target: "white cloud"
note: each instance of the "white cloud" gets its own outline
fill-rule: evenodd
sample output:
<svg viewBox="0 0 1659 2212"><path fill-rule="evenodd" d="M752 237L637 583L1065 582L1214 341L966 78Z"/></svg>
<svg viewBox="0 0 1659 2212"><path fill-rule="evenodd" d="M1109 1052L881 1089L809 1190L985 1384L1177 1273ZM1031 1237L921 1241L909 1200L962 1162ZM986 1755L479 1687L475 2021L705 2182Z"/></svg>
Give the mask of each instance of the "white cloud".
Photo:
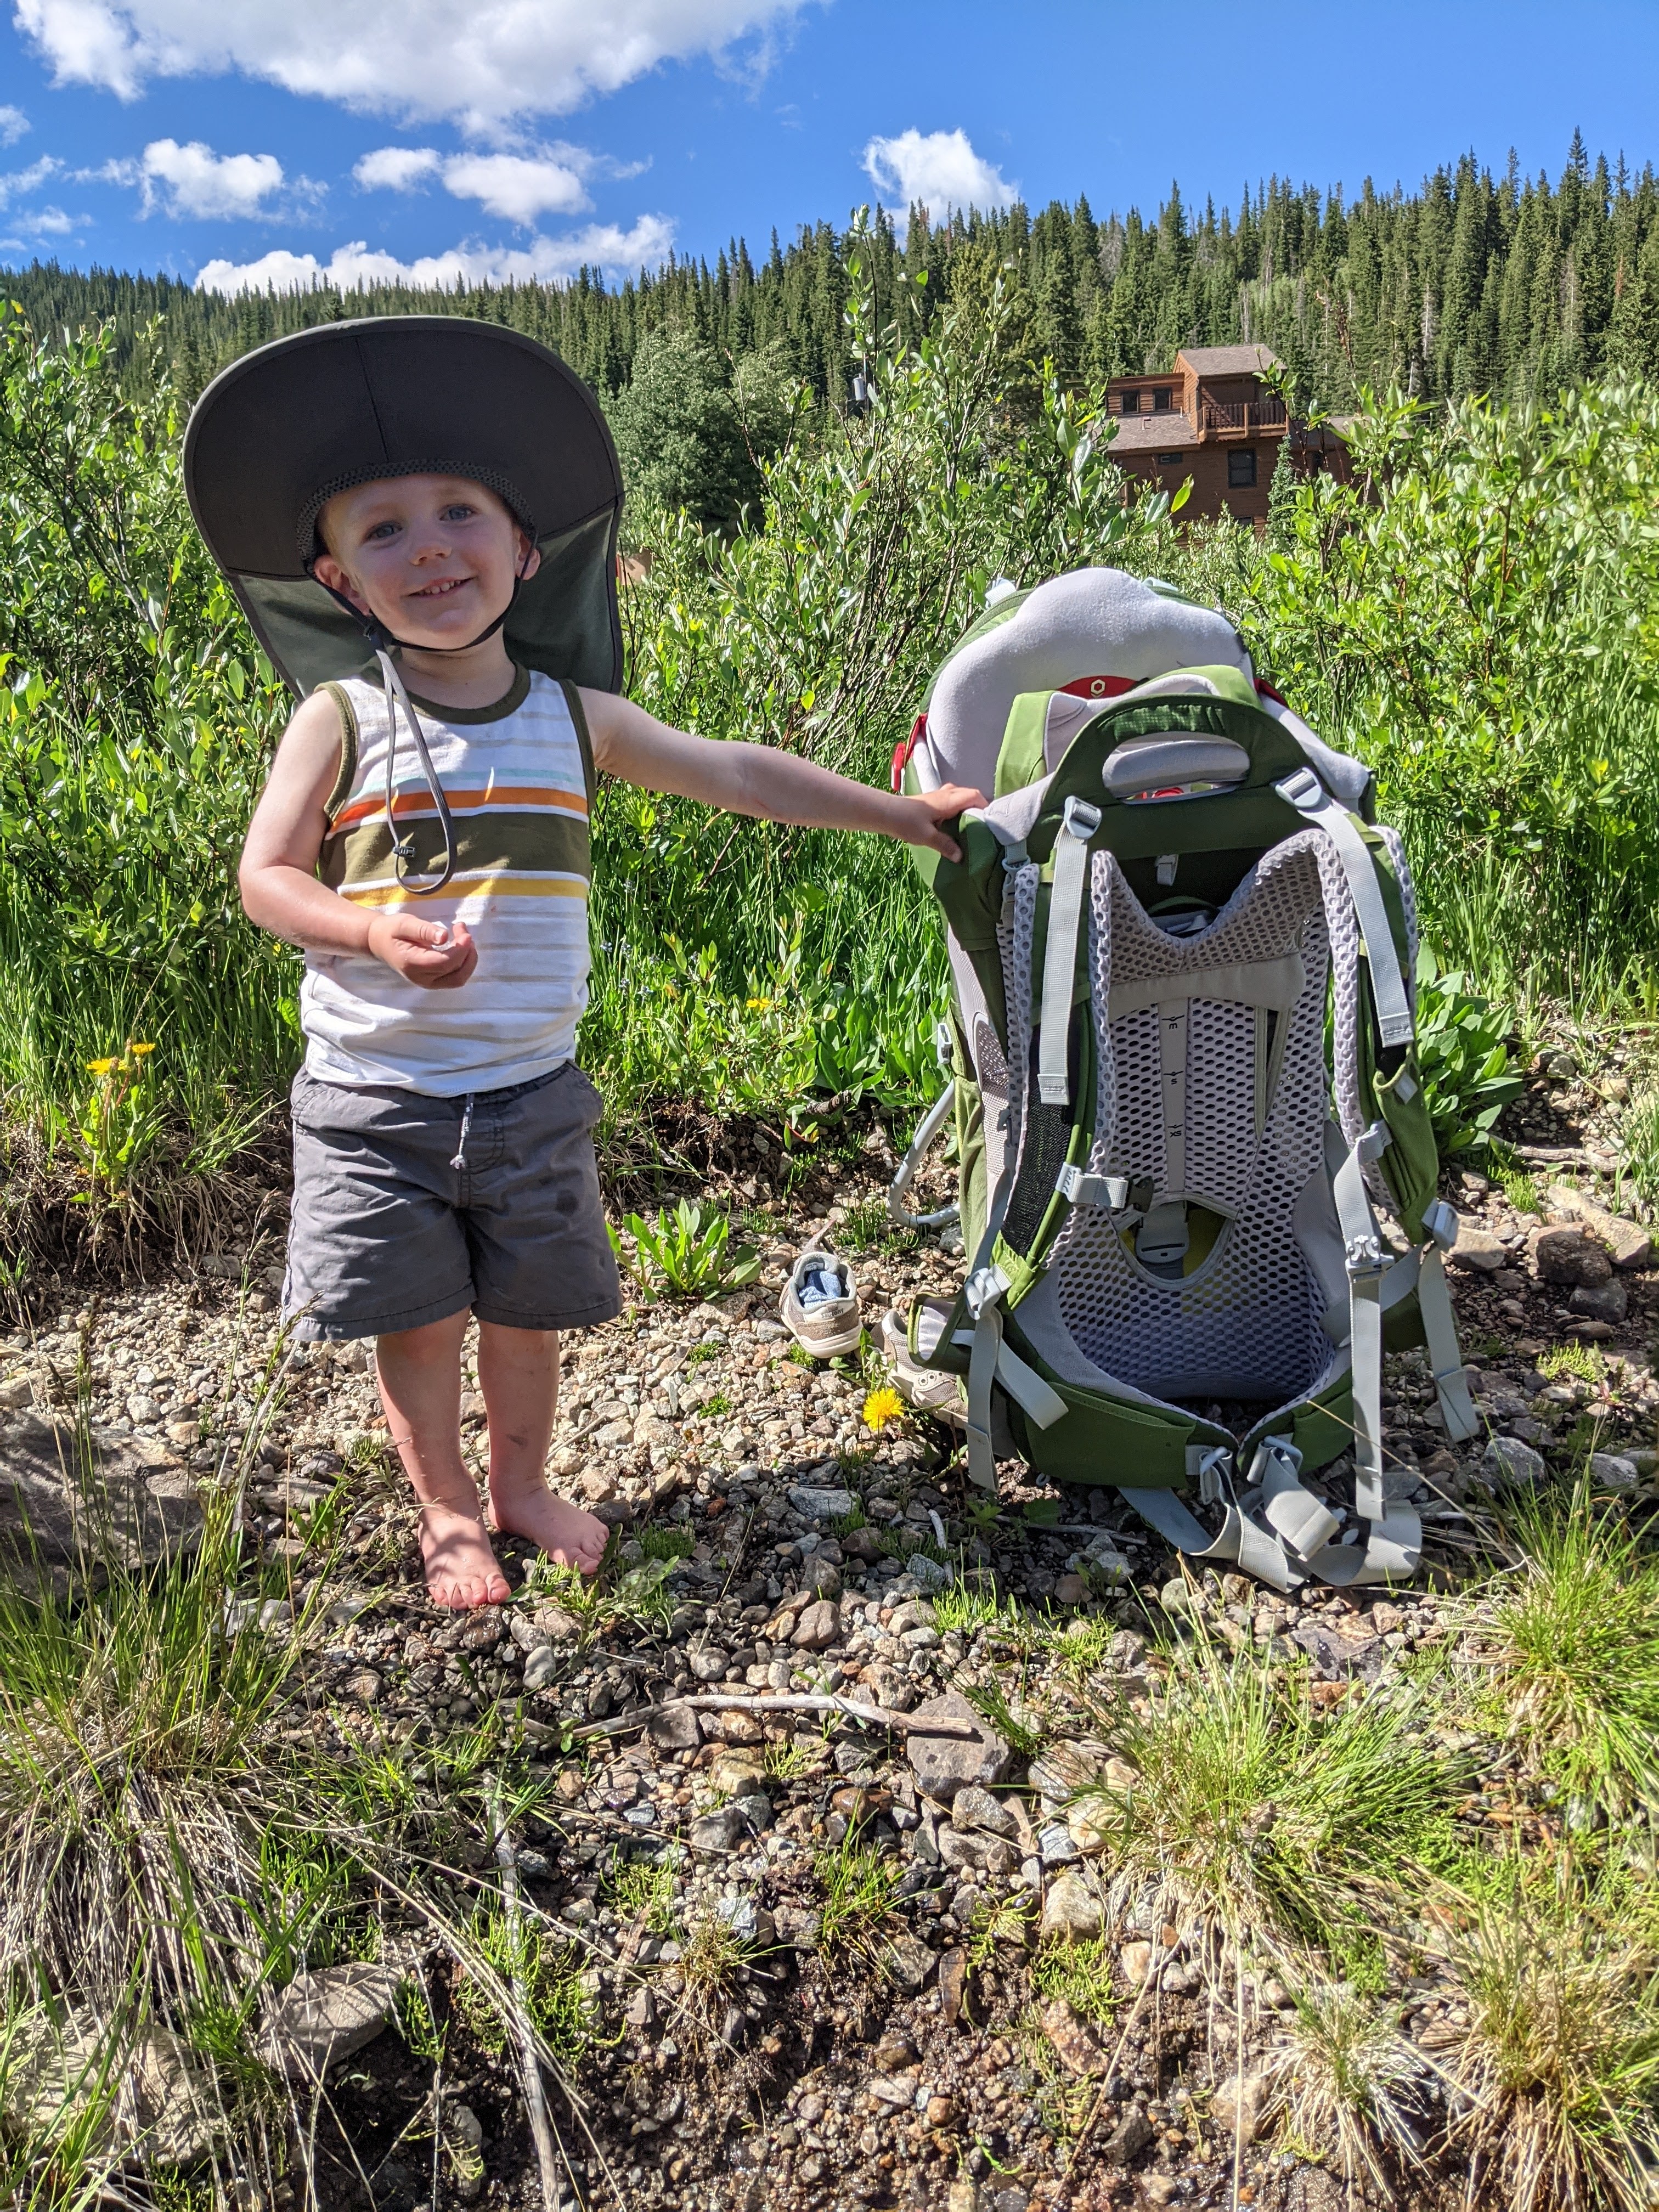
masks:
<svg viewBox="0 0 1659 2212"><path fill-rule="evenodd" d="M13 235L0 237L0 249L21 250L39 245L42 240L65 235L76 228L75 220L61 209L52 205L35 210L11 213L5 220Z"/></svg>
<svg viewBox="0 0 1659 2212"><path fill-rule="evenodd" d="M568 162L550 158L539 159L505 154L461 156L445 164L444 180L447 190L457 198L476 200L491 213L516 224L529 225L545 212L573 213L592 205L577 170Z"/></svg>
<svg viewBox="0 0 1659 2212"><path fill-rule="evenodd" d="M194 141L182 146L170 137L150 143L143 150L141 169L146 212L158 204L169 215L204 219L251 217L268 213L266 203L283 188L286 178L279 159L270 154L220 155L203 142Z"/></svg>
<svg viewBox="0 0 1659 2212"><path fill-rule="evenodd" d="M617 277L659 263L666 257L673 240L673 223L661 216L646 215L626 231L615 225L594 225L557 238L537 237L521 249L471 243L407 263L386 252L370 250L362 240L337 248L325 264L312 255L279 249L244 264L218 258L204 264L196 278L197 289L231 295L247 290L304 290L320 282L346 291L362 285L403 283L416 287L453 289L463 283L562 281L583 265L605 267Z"/></svg>
<svg viewBox="0 0 1659 2212"><path fill-rule="evenodd" d="M356 182L365 190L387 189L402 192L410 191L439 173L443 166L441 155L434 149L386 147L372 151L360 158L351 173Z"/></svg>
<svg viewBox="0 0 1659 2212"><path fill-rule="evenodd" d="M913 127L895 137L874 137L866 143L862 159L866 170L886 201L902 210L919 203L940 219L951 209L975 208L983 210L1006 206L1018 198L1018 185L1004 179L997 168L977 155L963 129L924 134Z"/></svg>
<svg viewBox="0 0 1659 2212"><path fill-rule="evenodd" d="M573 110L591 95L615 91L666 61L710 53L721 58L739 40L753 41L755 65L763 66L771 51L767 34L796 17L807 0L499 0L478 8L456 8L451 0L17 0L15 20L64 82L89 83L132 100L151 77L236 71L364 110L453 118L486 131L517 116Z"/></svg>
<svg viewBox="0 0 1659 2212"><path fill-rule="evenodd" d="M4 208L13 201L30 195L60 171L61 165L53 156L44 156L23 170L0 173L0 208Z"/></svg>
<svg viewBox="0 0 1659 2212"><path fill-rule="evenodd" d="M0 146L10 145L25 135L31 127L27 118L21 110L14 106L0 105Z"/></svg>

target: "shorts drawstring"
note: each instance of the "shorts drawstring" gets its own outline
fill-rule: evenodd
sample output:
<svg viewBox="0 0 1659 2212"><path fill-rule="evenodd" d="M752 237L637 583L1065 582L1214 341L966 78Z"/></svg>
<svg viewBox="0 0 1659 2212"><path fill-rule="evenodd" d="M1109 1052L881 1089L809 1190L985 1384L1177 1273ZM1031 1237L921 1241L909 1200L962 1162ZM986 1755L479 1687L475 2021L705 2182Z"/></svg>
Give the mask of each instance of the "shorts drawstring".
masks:
<svg viewBox="0 0 1659 2212"><path fill-rule="evenodd" d="M457 1173L464 1172L466 1168L465 1149L474 1107L475 1094L468 1093L465 1097L458 1149L449 1164Z"/></svg>

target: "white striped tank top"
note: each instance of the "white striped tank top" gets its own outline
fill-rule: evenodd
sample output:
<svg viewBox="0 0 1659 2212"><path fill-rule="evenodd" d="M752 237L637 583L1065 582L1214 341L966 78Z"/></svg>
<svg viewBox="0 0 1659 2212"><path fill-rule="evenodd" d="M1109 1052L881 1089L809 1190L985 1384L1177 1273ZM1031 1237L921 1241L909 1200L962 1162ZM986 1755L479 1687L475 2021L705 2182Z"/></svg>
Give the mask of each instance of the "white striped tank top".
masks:
<svg viewBox="0 0 1659 2212"><path fill-rule="evenodd" d="M423 989L371 955L308 953L301 1001L308 1073L323 1081L352 1086L387 1085L443 1097L504 1088L542 1076L570 1059L587 996L592 750L578 694L544 675L519 670L508 695L489 708L469 710L415 703L456 828L456 867L441 893L422 897L398 882L386 810L386 704L379 685L355 679L327 686L341 708L343 752L317 871L322 881L363 908L404 908L425 921L465 924L477 945L477 968L459 990ZM398 831L414 841L409 871L416 883L435 875L445 838L407 727L399 716L394 804Z"/></svg>

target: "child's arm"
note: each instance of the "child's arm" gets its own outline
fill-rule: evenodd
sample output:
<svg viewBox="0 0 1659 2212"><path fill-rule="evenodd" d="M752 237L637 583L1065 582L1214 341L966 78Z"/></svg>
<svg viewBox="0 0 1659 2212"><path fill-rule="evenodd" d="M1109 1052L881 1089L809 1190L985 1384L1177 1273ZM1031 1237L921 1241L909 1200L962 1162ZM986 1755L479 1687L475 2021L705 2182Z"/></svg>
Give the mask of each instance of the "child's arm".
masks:
<svg viewBox="0 0 1659 2212"><path fill-rule="evenodd" d="M953 786L916 797L897 796L851 781L787 751L750 743L700 738L659 722L625 697L584 689L582 694L598 769L637 786L692 799L730 811L805 826L852 830L885 835L931 848L953 860L961 857L956 842L939 826L966 808L985 804L981 793Z"/></svg>
<svg viewBox="0 0 1659 2212"><path fill-rule="evenodd" d="M326 804L339 772L342 739L338 708L326 693L318 692L301 705L284 734L246 840L238 875L244 910L258 926L309 950L322 953L371 953L409 981L430 988L456 988L466 981L477 965L477 948L463 924L453 928L420 919L407 908L362 908L317 879L315 868L327 829Z"/></svg>

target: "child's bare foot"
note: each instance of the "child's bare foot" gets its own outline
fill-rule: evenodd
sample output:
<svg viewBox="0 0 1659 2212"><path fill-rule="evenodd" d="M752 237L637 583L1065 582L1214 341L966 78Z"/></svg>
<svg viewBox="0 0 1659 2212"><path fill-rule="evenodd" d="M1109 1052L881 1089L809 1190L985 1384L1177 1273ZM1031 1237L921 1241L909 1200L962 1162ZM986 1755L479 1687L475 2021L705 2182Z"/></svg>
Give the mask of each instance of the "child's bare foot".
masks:
<svg viewBox="0 0 1659 2212"><path fill-rule="evenodd" d="M605 1523L538 1482L530 1487L491 1487L491 1504L495 1530L521 1536L536 1544L555 1564L577 1569L586 1576L597 1572L611 1532Z"/></svg>
<svg viewBox="0 0 1659 2212"><path fill-rule="evenodd" d="M480 1516L443 1504L424 1504L421 1508L421 1545L428 1595L435 1604L453 1609L470 1609L505 1601L512 1592L499 1566Z"/></svg>

